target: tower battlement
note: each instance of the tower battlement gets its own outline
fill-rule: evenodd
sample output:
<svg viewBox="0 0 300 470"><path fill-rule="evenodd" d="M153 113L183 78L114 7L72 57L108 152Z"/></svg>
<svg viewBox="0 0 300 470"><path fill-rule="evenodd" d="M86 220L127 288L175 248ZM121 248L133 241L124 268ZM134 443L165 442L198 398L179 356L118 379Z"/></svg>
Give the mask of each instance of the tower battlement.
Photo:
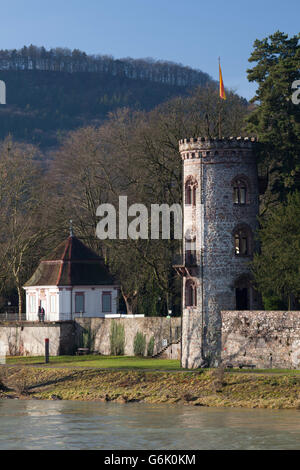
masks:
<svg viewBox="0 0 300 470"><path fill-rule="evenodd" d="M255 137L239 137L221 138L223 139L204 137L199 137L197 138L186 138L179 141L179 150L181 153L187 151L198 151L210 149L252 149L257 140Z"/></svg>

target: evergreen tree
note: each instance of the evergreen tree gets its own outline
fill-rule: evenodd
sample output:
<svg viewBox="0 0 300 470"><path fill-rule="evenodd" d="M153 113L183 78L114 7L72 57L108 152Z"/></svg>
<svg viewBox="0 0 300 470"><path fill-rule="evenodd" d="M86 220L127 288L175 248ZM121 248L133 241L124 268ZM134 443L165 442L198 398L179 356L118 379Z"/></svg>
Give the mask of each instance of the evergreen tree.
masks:
<svg viewBox="0 0 300 470"><path fill-rule="evenodd" d="M292 85L299 77L300 51L299 43L300 33L288 39L288 35L279 31L262 40L256 40L249 62L257 64L252 68L248 70L248 78L250 82L255 82L259 85L256 94L252 101L256 106L248 119L248 130L255 133L258 137L261 144L260 163L266 167L271 174L270 183L270 189L285 198L289 191L300 187L300 106L292 103Z"/></svg>
<svg viewBox="0 0 300 470"><path fill-rule="evenodd" d="M266 299L276 296L283 301L287 301L290 310L293 306L293 300L295 299L299 301L300 297L300 193L297 191L287 196L287 201L278 205L268 212L268 216L261 220L261 228L259 234L261 245L261 253L255 255L253 262L253 272L258 288Z"/></svg>

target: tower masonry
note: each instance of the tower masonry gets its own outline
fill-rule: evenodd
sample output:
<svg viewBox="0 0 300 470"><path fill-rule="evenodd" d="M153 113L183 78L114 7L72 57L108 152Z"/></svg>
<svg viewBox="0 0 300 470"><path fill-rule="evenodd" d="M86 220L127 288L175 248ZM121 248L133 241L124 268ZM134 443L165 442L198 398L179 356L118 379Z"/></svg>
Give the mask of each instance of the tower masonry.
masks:
<svg viewBox="0 0 300 470"><path fill-rule="evenodd" d="M243 138L218 139L192 138L179 141L179 148L183 163L183 179L184 231L182 260L174 266L183 278L182 362L183 367L194 368L199 367L204 361L210 365L216 365L220 359L221 337L221 310L252 310L259 307L259 297L251 285L251 273L249 264L255 248L254 236L256 231L259 199L257 169L253 148L255 144L255 139Z"/></svg>

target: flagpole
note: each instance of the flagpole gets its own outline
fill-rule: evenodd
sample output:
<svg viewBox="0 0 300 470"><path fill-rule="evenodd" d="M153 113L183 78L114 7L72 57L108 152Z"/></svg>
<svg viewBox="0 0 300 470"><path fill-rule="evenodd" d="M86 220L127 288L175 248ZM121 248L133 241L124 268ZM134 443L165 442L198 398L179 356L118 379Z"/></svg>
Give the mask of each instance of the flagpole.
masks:
<svg viewBox="0 0 300 470"><path fill-rule="evenodd" d="M221 122L221 107L220 105L219 114L219 139L223 138L222 137ZM220 55L218 59L219 63L219 82L220 80Z"/></svg>

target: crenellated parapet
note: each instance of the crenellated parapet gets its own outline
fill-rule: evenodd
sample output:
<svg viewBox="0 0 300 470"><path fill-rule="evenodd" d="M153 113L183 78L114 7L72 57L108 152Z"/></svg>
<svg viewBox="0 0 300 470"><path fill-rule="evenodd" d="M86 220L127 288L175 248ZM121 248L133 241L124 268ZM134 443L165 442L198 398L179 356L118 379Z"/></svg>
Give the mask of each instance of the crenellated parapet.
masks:
<svg viewBox="0 0 300 470"><path fill-rule="evenodd" d="M216 155L235 156L237 151L248 152L252 150L257 140L255 137L233 137L220 139L216 138L200 137L196 138L187 138L179 141L179 150L183 159L192 158L196 158L215 155L213 154L217 151ZM230 152L232 153L225 153Z"/></svg>

